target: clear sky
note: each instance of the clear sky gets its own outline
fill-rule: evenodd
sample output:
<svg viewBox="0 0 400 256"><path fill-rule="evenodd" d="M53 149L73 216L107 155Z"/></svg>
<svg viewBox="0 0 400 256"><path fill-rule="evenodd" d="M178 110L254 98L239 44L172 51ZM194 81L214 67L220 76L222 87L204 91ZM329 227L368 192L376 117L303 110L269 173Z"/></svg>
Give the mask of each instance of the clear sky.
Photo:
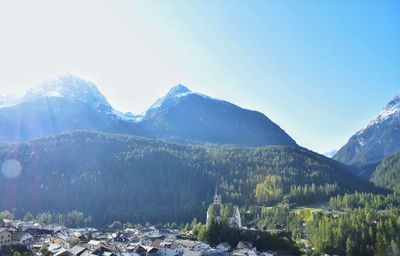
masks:
<svg viewBox="0 0 400 256"><path fill-rule="evenodd" d="M43 80L64 73L71 73L95 83L115 108L136 113L142 112L173 85L181 83L196 91L227 100L243 107L261 111L282 127L301 145L322 153L342 146L353 133L367 124L400 89L400 1L296 1L180 0L142 0L103 0L11 0L0 2L0 94L19 93Z"/></svg>

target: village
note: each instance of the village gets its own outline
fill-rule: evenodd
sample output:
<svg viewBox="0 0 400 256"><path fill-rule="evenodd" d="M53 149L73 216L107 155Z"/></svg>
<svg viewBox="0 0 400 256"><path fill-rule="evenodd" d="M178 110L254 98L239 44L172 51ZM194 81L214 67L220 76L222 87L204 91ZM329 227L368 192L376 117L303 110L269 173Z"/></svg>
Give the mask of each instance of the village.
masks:
<svg viewBox="0 0 400 256"><path fill-rule="evenodd" d="M258 251L252 242L240 241L234 246L225 241L214 247L206 243L193 239L193 235L189 231L183 232L179 229L167 228L158 228L150 225L113 229L101 230L94 228L69 228L58 224L44 225L34 221L3 219L0 223L0 256L14 255L63 256L166 256L225 256L229 255L240 256L277 256L278 252L268 251L264 252ZM219 211L222 204L221 196L216 189L212 204L207 213L207 223L213 218L219 222L220 221ZM237 229L242 229L241 219L238 207L236 206L232 217L228 218L228 222L231 227ZM215 216L211 217L210 208L218 210ZM13 254L22 250L25 254Z"/></svg>
<svg viewBox="0 0 400 256"><path fill-rule="evenodd" d="M27 222L19 220L9 220L5 219L0 229L0 242L1 248L0 255L24 255L23 253L19 254L12 254L18 251L28 252L32 255L77 256L88 256L92 255L103 256L187 256L213 255L260 256L272 256L278 253L269 251L265 252L258 252L251 242L241 241L236 245L231 245L226 242L220 244L214 248L203 242L184 239L177 229L158 229L153 226L145 227L128 228L119 230L108 231L91 228L85 228L73 229L57 225L43 225L33 222Z"/></svg>

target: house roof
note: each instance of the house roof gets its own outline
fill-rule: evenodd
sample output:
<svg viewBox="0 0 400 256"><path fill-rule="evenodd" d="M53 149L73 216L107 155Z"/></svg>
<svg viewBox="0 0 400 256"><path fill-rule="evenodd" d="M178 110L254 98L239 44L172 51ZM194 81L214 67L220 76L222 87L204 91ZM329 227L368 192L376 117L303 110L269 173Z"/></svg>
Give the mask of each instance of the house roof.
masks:
<svg viewBox="0 0 400 256"><path fill-rule="evenodd" d="M237 250L231 253L232 256L257 256L257 254L254 250L248 249L239 249L241 250Z"/></svg>
<svg viewBox="0 0 400 256"><path fill-rule="evenodd" d="M163 240L158 239L154 241L153 241L151 245L153 247L161 247L161 245L163 242Z"/></svg>
<svg viewBox="0 0 400 256"><path fill-rule="evenodd" d="M10 232L5 228L0 228L0 233L3 232Z"/></svg>
<svg viewBox="0 0 400 256"><path fill-rule="evenodd" d="M50 241L54 244L62 244L69 243L67 241L61 238L58 237L53 239Z"/></svg>
<svg viewBox="0 0 400 256"><path fill-rule="evenodd" d="M88 249L83 247L82 247L78 245L75 245L74 247L70 249L70 251L73 255L77 255L80 254L86 250Z"/></svg>
<svg viewBox="0 0 400 256"><path fill-rule="evenodd" d="M251 242L243 241L239 241L237 247L239 249L243 248L244 249L252 249L253 247L253 243Z"/></svg>
<svg viewBox="0 0 400 256"><path fill-rule="evenodd" d="M83 252L80 256L92 256L93 255L91 251L87 250Z"/></svg>
<svg viewBox="0 0 400 256"><path fill-rule="evenodd" d="M202 254L202 252L198 251L185 251L183 254L183 256L201 256Z"/></svg>
<svg viewBox="0 0 400 256"><path fill-rule="evenodd" d="M173 249L177 248L180 244L176 242L172 242L174 243L169 244L169 248Z"/></svg>
<svg viewBox="0 0 400 256"><path fill-rule="evenodd" d="M222 242L224 243L220 243L217 247L231 248L231 245L227 242Z"/></svg>
<svg viewBox="0 0 400 256"><path fill-rule="evenodd" d="M148 252L149 253L156 253L158 250L158 248L153 247L149 249Z"/></svg>
<svg viewBox="0 0 400 256"><path fill-rule="evenodd" d="M102 242L97 240L91 240L86 244L94 246L100 246L98 245L102 244Z"/></svg>
<svg viewBox="0 0 400 256"><path fill-rule="evenodd" d="M70 255L68 251L65 249L63 248L55 254L53 255L56 256L65 256Z"/></svg>
<svg viewBox="0 0 400 256"><path fill-rule="evenodd" d="M198 244L199 244L199 242L188 240L176 240L176 242L187 248L192 248Z"/></svg>

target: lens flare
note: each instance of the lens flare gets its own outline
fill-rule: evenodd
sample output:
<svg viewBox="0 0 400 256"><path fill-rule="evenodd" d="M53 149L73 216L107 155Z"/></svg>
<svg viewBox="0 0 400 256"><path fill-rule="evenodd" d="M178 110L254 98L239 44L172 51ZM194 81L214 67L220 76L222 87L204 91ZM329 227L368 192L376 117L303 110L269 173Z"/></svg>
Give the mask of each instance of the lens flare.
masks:
<svg viewBox="0 0 400 256"><path fill-rule="evenodd" d="M5 161L4 161L1 166L1 170L4 176L7 178L11 179L19 177L22 171L22 166L20 162L18 160L14 159L9 159Z"/></svg>

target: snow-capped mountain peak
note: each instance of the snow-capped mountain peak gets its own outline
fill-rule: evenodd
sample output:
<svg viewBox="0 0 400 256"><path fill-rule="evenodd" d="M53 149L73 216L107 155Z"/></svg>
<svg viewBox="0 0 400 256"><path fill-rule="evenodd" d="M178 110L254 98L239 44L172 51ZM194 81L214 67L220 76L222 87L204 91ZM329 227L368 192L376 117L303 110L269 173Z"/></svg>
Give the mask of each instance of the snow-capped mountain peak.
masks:
<svg viewBox="0 0 400 256"><path fill-rule="evenodd" d="M185 94L193 92L188 88L185 86L181 84L178 84L170 89L170 91L166 94L165 98L173 97L177 97Z"/></svg>
<svg viewBox="0 0 400 256"><path fill-rule="evenodd" d="M367 127L377 124L390 119L392 118L400 115L400 94L397 94L381 111L375 119L373 119Z"/></svg>
<svg viewBox="0 0 400 256"><path fill-rule="evenodd" d="M148 116L154 113L158 110L162 108L163 109L172 105L177 102L182 98L187 97L185 96L195 95L209 100L221 102L225 104L229 103L223 100L211 97L201 93L191 91L189 88L181 84L178 84L170 89L167 94L163 97L158 99L143 115L144 115L144 117Z"/></svg>
<svg viewBox="0 0 400 256"><path fill-rule="evenodd" d="M175 101L175 99L179 98L192 93L192 91L184 85L178 84L170 89L167 94L163 97L158 99L147 111L146 114L147 114L163 106L169 105L170 104Z"/></svg>
<svg viewBox="0 0 400 256"><path fill-rule="evenodd" d="M21 102L30 102L44 98L65 98L72 99L91 105L91 107L95 109L104 111L105 110L111 111L112 108L106 99L92 82L84 80L78 77L69 74L67 75L59 76L58 78L43 83L35 88L29 89L23 97L22 96Z"/></svg>
<svg viewBox="0 0 400 256"><path fill-rule="evenodd" d="M398 94L389 102L385 108L400 108L400 93Z"/></svg>
<svg viewBox="0 0 400 256"><path fill-rule="evenodd" d="M400 94L397 94L380 112L367 126L360 130L354 135L349 140L335 155L333 158L347 164L351 164L360 166L381 161L384 157L395 153L400 150L399 142L400 140L400 136L398 131L400 126Z"/></svg>

